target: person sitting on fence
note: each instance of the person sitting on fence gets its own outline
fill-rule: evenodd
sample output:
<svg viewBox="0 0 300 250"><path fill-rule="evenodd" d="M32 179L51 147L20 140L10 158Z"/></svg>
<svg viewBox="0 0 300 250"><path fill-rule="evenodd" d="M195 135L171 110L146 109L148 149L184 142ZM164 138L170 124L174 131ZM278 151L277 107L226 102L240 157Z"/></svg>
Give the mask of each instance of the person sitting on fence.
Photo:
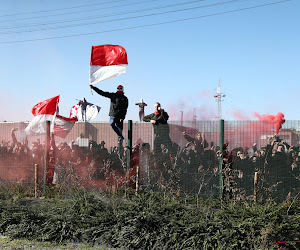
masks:
<svg viewBox="0 0 300 250"><path fill-rule="evenodd" d="M109 113L110 119L110 124L112 128L118 136L118 147L119 153L121 156L123 149L123 144L124 136L122 135L123 127L123 122L127 113L128 103L128 99L124 94L124 88L121 84L117 88L117 92L115 93L105 92L90 84L90 88L100 95L110 99L111 100L110 105L110 109Z"/></svg>
<svg viewBox="0 0 300 250"><path fill-rule="evenodd" d="M151 122L153 125L155 137L154 144L154 152L155 154L162 153L162 149L161 146L164 145L164 147L168 149L170 153L172 146L172 142L169 136L169 126L167 120L168 122L169 117L168 113L161 109L161 104L157 101L154 105L154 113L148 115L143 118L144 123L145 122Z"/></svg>

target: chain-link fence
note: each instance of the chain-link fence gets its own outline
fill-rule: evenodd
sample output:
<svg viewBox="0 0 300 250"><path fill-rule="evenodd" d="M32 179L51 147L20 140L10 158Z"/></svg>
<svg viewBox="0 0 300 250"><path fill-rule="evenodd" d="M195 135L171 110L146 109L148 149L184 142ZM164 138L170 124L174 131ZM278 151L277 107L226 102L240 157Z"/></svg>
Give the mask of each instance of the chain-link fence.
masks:
<svg viewBox="0 0 300 250"><path fill-rule="evenodd" d="M298 196L300 185L300 172L299 123L294 121L286 121L277 135L273 123L257 121L193 121L182 121L178 122L170 122L159 130L153 128L153 124L141 122L125 123L123 132L125 139L122 147L118 147L118 137L107 122L77 122L65 139L51 135L27 136L23 130L28 124L24 122L0 123L0 181L1 185L18 184L33 186L38 181L41 191L43 184L64 188L76 186L82 186L88 189L114 191L115 189L131 187L137 190L141 189L170 192L180 195L196 195L202 198L211 198L223 196L240 199L247 198L253 198L254 190L254 173L257 172L259 177L258 185L260 197L265 198L273 197L282 200L292 196ZM36 176L35 169L36 164L38 172Z"/></svg>

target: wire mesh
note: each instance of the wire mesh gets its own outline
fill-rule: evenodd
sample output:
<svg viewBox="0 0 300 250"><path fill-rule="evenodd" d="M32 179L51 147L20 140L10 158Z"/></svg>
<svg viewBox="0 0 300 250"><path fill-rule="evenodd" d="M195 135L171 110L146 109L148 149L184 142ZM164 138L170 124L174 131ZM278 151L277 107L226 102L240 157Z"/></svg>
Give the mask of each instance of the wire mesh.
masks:
<svg viewBox="0 0 300 250"><path fill-rule="evenodd" d="M48 153L45 161L45 135L27 136L24 132L27 122L0 123L0 169L1 173L0 184L5 186L9 183L33 186L35 181L34 165L38 163L38 181L41 187L44 180L44 170L46 162L46 184L67 188L79 186L95 190L115 190L119 188L131 187L140 190L144 189L148 190L169 192L181 195L195 195L202 198L209 198L220 197L219 189L222 184L223 195L233 198L253 198L254 188L253 180L255 171L259 173L259 189L260 197L264 199L272 197L281 200L299 194L300 182L300 159L299 136L300 127L298 121L286 121L283 126L277 134L273 123L258 121L225 121L224 128L224 139L223 152L220 152L220 121L171 121L160 132L154 131L152 123L133 122L132 131L132 155L128 156L128 143L127 123L124 123L123 134L125 138L120 148L118 137L107 122L77 122L65 139L52 135ZM220 184L220 175L222 180Z"/></svg>

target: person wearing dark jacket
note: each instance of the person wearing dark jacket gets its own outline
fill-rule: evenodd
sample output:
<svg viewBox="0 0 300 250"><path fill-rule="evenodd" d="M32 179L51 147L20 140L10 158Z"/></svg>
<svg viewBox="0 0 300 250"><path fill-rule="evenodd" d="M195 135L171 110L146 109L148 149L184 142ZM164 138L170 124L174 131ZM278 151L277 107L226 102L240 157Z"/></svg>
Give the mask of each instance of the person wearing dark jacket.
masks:
<svg viewBox="0 0 300 250"><path fill-rule="evenodd" d="M162 152L161 145L162 145L170 151L172 147L172 142L169 136L169 126L167 122L169 117L168 113L164 111L161 107L160 103L156 102L154 105L154 113L148 115L143 117L143 121L147 122L151 122L153 125L155 137L154 144L154 153L160 153Z"/></svg>
<svg viewBox="0 0 300 250"><path fill-rule="evenodd" d="M108 98L111 100L110 107L109 115L110 117L110 124L112 128L118 136L119 152L121 152L122 148L122 143L124 139L123 134L122 136L123 126L123 122L127 113L128 105L128 99L124 94L124 89L122 85L117 86L117 91L116 93L110 92L105 92L90 84L90 88L100 95Z"/></svg>
<svg viewBox="0 0 300 250"><path fill-rule="evenodd" d="M145 103L144 102L142 98L140 102L141 103L138 103L134 104L139 106L139 116L141 122L144 116L144 107L148 105Z"/></svg>
<svg viewBox="0 0 300 250"><path fill-rule="evenodd" d="M194 138L186 134L186 132L183 132L183 135L185 139L189 142L193 143L195 146L195 150L202 155L204 154L204 150L207 146L208 148L208 144L204 137L204 135L200 132L198 132L196 136Z"/></svg>

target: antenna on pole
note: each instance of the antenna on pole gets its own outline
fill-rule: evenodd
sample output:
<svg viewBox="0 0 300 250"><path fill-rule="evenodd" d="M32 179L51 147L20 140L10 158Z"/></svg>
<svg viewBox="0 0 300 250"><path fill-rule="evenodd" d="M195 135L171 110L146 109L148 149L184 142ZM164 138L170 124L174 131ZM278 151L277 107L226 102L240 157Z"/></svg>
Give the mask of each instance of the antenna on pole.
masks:
<svg viewBox="0 0 300 250"><path fill-rule="evenodd" d="M222 119L222 112L221 103L223 100L222 98L226 96L226 95L221 93L220 78L219 81L217 89L217 93L214 95L214 99L215 97L218 104L218 114L217 119L220 120Z"/></svg>

